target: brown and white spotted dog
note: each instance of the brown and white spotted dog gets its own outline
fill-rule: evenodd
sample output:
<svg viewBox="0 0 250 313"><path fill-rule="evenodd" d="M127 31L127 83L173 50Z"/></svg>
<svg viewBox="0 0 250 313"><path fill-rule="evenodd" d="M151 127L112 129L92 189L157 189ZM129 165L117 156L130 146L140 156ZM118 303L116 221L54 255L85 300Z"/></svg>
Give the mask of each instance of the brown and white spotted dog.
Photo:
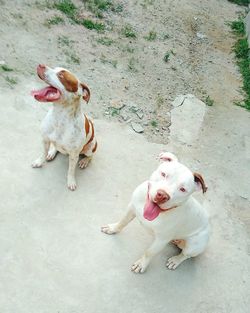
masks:
<svg viewBox="0 0 250 313"><path fill-rule="evenodd" d="M42 155L32 163L33 168L41 167L45 161L53 160L58 151L69 156L69 164L67 182L69 190L76 190L75 169L80 155L79 168L86 168L97 148L97 143L95 135L93 122L84 114L82 110L81 99L85 100L88 104L90 97L90 91L87 85L81 82L71 73L66 69L57 67L53 69L45 65L40 64L37 68L37 73L40 79L47 83L47 87L31 92L35 99L40 102L53 102L53 105L48 112L42 123L42 133L44 148Z"/></svg>

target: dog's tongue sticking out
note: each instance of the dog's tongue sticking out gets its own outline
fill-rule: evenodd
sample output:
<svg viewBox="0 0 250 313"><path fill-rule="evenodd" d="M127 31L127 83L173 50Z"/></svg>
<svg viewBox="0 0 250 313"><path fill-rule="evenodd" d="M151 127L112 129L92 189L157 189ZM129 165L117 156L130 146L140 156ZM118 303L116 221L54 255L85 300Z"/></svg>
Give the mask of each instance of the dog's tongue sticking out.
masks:
<svg viewBox="0 0 250 313"><path fill-rule="evenodd" d="M59 90L51 86L49 86L40 90L32 91L31 94L37 101L44 102L51 102L59 100L61 94Z"/></svg>
<svg viewBox="0 0 250 313"><path fill-rule="evenodd" d="M144 218L150 221L154 220L161 212L162 211L160 207L155 203L148 198L150 197L147 197L146 203L144 207L144 215L143 213Z"/></svg>

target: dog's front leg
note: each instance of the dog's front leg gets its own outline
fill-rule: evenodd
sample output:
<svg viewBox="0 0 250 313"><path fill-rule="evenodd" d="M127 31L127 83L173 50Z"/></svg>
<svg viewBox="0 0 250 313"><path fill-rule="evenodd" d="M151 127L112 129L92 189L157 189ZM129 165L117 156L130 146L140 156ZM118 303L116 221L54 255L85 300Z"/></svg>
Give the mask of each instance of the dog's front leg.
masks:
<svg viewBox="0 0 250 313"><path fill-rule="evenodd" d="M37 168L42 167L43 163L47 160L46 159L48 153L49 147L49 141L45 140L43 140L43 154L37 159L32 163L32 167L35 168Z"/></svg>
<svg viewBox="0 0 250 313"><path fill-rule="evenodd" d="M67 184L69 189L73 191L76 189L76 184L75 173L76 165L78 161L79 157L79 152L75 153L73 153L69 155L69 164L67 180Z"/></svg>
<svg viewBox="0 0 250 313"><path fill-rule="evenodd" d="M165 239L164 239L156 237L152 244L145 252L142 257L138 260L132 265L131 270L132 271L135 273L141 273L145 272L146 269L150 262L153 257L163 250L166 245L169 242Z"/></svg>
<svg viewBox="0 0 250 313"><path fill-rule="evenodd" d="M107 234L115 234L119 232L130 222L134 219L136 215L134 206L133 206L131 202L128 207L128 209L126 213L122 219L119 222L111 224L108 224L101 227L101 231Z"/></svg>

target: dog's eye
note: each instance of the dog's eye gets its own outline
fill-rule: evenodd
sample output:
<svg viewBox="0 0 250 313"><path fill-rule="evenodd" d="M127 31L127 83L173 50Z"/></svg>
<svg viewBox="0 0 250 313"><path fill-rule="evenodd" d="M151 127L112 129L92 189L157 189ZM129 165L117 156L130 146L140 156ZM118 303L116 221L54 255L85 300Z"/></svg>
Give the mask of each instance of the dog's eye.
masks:
<svg viewBox="0 0 250 313"><path fill-rule="evenodd" d="M163 172L161 172L161 176L164 177L166 177L166 174Z"/></svg>
<svg viewBox="0 0 250 313"><path fill-rule="evenodd" d="M186 192L186 189L183 187L181 187L180 190L182 192Z"/></svg>

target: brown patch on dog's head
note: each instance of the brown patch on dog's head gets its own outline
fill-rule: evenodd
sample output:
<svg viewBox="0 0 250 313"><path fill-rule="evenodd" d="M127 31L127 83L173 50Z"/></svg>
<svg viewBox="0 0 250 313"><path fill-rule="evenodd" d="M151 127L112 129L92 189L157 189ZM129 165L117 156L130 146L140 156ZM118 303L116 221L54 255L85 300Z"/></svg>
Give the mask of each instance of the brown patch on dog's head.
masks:
<svg viewBox="0 0 250 313"><path fill-rule="evenodd" d="M61 71L57 73L58 78L63 85L67 91L72 92L77 92L78 88L78 81L76 77L71 73L65 70L61 70Z"/></svg>
<svg viewBox="0 0 250 313"><path fill-rule="evenodd" d="M205 184L203 177L198 173L194 173L194 179L195 183L199 185L201 188L204 194L207 190L207 186Z"/></svg>
<svg viewBox="0 0 250 313"><path fill-rule="evenodd" d="M83 99L88 103L90 99L90 90L86 84L82 83L80 83L81 87L82 87L83 95Z"/></svg>

